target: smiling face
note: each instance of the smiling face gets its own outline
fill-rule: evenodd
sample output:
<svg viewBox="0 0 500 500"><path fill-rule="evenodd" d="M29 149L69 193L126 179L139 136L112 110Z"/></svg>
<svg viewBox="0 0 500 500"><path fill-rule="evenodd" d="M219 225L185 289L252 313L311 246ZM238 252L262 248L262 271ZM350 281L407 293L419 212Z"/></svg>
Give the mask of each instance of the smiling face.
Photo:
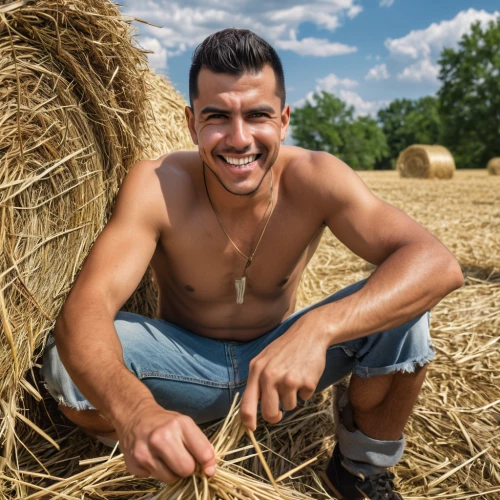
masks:
<svg viewBox="0 0 500 500"><path fill-rule="evenodd" d="M258 74L246 72L240 75L213 72L205 68L201 69L198 78L199 96L193 101L194 115L190 107L186 106L186 116L193 141L199 148L199 154L206 165L216 176L225 189L234 195L249 195L257 190L266 174L277 159L281 142L285 138L290 116L290 109L287 104L281 113L281 101L275 90L275 75L271 66L266 64Z"/></svg>

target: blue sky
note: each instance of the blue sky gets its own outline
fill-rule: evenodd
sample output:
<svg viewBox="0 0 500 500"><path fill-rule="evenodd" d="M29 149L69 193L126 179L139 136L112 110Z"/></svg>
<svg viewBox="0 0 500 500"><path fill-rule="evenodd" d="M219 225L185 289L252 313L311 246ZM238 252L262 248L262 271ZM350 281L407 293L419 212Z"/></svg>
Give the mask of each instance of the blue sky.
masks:
<svg viewBox="0 0 500 500"><path fill-rule="evenodd" d="M266 0L148 0L142 1L122 0L121 12L163 27L157 28L135 22L138 32L137 39L143 47L155 53L149 55L149 64L159 73L165 74L187 100L188 92L188 74L193 50L208 34L227 27L247 28L259 34L275 47L283 62L287 91L287 102L294 107L311 98L314 91L324 89L338 96L354 107L358 115L373 114L396 98L414 98L435 93L439 87L437 60L443 47L456 47L461 36L469 31L471 23L475 21L486 23L500 15L500 0Z"/></svg>

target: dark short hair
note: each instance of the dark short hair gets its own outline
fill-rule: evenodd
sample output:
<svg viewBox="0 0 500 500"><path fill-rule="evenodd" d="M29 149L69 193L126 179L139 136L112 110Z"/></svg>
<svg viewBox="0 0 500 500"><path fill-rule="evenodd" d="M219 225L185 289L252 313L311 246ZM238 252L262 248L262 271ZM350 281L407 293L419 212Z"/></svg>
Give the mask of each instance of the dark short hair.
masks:
<svg viewBox="0 0 500 500"><path fill-rule="evenodd" d="M260 72L265 64L270 64L274 71L276 79L276 94L281 100L281 111L285 107L286 97L284 75L281 60L273 47L263 39L251 31L244 29L228 28L210 35L194 50L189 75L189 96L191 108L193 109L193 100L199 97L198 76L202 67L206 68L213 72L240 75L247 71L254 73Z"/></svg>

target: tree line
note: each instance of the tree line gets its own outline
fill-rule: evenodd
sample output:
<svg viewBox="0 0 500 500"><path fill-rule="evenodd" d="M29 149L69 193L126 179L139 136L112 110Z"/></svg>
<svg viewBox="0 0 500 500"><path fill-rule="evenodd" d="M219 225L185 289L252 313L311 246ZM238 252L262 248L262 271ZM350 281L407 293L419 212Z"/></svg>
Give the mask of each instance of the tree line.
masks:
<svg viewBox="0 0 500 500"><path fill-rule="evenodd" d="M297 145L309 149L331 152L355 169L393 169L400 151L413 144L440 144L446 146L453 154L457 168L484 168L491 158L500 156L500 17L483 29L479 22L472 25L470 33L463 36L457 49L444 49L438 61L440 67L439 78L441 85L435 96L427 96L416 100L397 99L378 111L376 118L368 116L355 117L354 108L326 91L314 92L313 103L308 101L302 106L294 109L291 117L292 135Z"/></svg>

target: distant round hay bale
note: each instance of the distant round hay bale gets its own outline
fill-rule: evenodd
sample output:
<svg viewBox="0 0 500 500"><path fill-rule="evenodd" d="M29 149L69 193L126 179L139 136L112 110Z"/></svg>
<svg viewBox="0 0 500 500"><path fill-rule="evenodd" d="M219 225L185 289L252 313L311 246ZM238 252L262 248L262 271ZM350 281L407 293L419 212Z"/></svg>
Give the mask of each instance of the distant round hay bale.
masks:
<svg viewBox="0 0 500 500"><path fill-rule="evenodd" d="M421 145L417 144L408 147L400 153L397 161L396 168L399 172L401 177L417 178L436 179L448 179L452 178L456 168L453 157L447 148L437 145Z"/></svg>
<svg viewBox="0 0 500 500"><path fill-rule="evenodd" d="M498 157L490 160L487 165L487 170L490 175L500 175L500 157Z"/></svg>
<svg viewBox="0 0 500 500"><path fill-rule="evenodd" d="M133 44L134 29L112 2L97 0L39 0L14 2L0 7L0 161L0 423L0 443L3 447L0 473L10 467L17 440L14 425L21 416L16 404L27 388L39 399L39 393L27 383L25 376L43 347L46 338L90 248L110 216L116 195L126 173L140 159L193 146L184 118L184 100L166 82L150 75L145 51ZM128 309L148 316L156 313L156 291L149 272L127 304ZM168 123L156 124L153 120L153 105L148 105L150 96L172 109Z"/></svg>

